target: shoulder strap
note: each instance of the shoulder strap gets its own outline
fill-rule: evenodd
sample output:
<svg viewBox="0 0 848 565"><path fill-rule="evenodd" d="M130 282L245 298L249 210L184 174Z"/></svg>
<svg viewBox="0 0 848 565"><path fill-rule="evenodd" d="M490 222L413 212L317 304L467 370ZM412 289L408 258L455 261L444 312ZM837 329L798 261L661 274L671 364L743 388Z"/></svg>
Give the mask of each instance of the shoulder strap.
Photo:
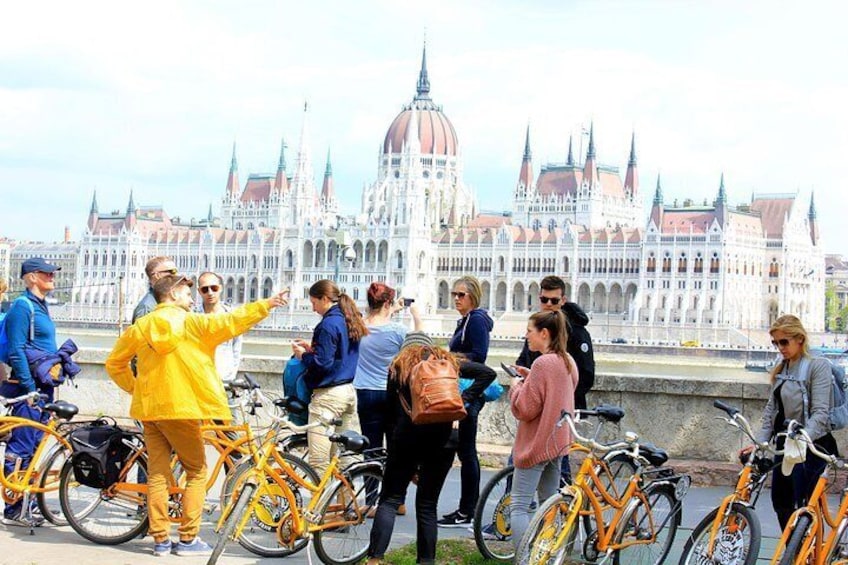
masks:
<svg viewBox="0 0 848 565"><path fill-rule="evenodd" d="M804 409L805 425L809 420L810 402L809 381L810 381L809 377L811 369L811 358L804 356L799 360L798 373L798 377L801 384L802 396L802 400Z"/></svg>
<svg viewBox="0 0 848 565"><path fill-rule="evenodd" d="M13 304L19 302L25 302L30 310L29 337L29 342L32 342L34 339L34 318L35 312L34 307L31 300L25 295L21 295L13 301Z"/></svg>

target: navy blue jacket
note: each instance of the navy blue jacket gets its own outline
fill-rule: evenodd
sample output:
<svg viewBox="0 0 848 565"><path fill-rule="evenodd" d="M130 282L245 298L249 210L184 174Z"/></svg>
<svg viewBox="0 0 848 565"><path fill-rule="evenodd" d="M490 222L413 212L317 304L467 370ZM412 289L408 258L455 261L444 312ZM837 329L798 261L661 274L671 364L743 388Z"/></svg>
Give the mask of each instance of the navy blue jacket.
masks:
<svg viewBox="0 0 848 565"><path fill-rule="evenodd" d="M47 304L27 289L24 294L25 298L16 300L12 305L5 320L7 336L9 343L9 364L12 370L8 381L0 387L0 396L13 397L32 392L37 389L52 396L52 387L48 385L42 385L34 380L24 351L24 346L29 340L31 312L29 307L24 301L29 300L33 307L34 317L34 335L31 343L45 352L56 352L58 348L56 343L55 326L49 315Z"/></svg>
<svg viewBox="0 0 848 565"><path fill-rule="evenodd" d="M359 355L359 342L350 340L345 319L338 305L333 305L324 315L313 331L312 344L312 353L304 353L301 358L306 367L305 381L310 390L337 386L353 382Z"/></svg>
<svg viewBox="0 0 848 565"><path fill-rule="evenodd" d="M458 321L456 330L449 343L449 350L454 353L462 353L467 360L480 363L485 363L488 354L489 344L489 335L493 327L493 320L485 310L479 308L472 310Z"/></svg>

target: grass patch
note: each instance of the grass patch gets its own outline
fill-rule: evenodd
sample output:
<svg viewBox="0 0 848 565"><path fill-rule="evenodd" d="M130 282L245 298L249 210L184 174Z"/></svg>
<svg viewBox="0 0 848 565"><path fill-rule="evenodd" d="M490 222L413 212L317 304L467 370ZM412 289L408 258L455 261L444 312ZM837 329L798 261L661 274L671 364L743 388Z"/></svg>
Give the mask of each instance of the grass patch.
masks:
<svg viewBox="0 0 848 565"><path fill-rule="evenodd" d="M445 539L437 541L436 563L443 565L494 565L502 562L494 560L487 560L480 554L473 540L465 539ZM384 557L384 563L391 565L416 565L416 545L414 542L387 553Z"/></svg>

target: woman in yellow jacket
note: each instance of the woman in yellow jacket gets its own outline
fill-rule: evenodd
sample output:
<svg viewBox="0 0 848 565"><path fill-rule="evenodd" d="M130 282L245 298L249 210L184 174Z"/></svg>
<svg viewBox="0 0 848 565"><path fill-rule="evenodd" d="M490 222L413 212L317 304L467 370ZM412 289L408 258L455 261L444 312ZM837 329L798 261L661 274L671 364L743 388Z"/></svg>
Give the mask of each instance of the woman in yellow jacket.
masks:
<svg viewBox="0 0 848 565"><path fill-rule="evenodd" d="M214 351L218 345L244 332L267 316L270 309L287 304L287 290L267 299L244 305L227 313L207 315L191 312L193 282L184 275L167 275L154 284L153 293L158 305L154 311L141 318L120 337L106 362L107 374L124 390L133 395L130 416L143 422L148 456L148 502L149 532L154 541L154 554L204 555L212 549L198 537L205 494L206 469L205 452L201 431L201 420L230 420L231 416L223 386L214 364ZM173 545L169 535L167 477L170 473L170 453L177 453L187 478L178 543ZM129 362L137 356L137 377L133 376Z"/></svg>

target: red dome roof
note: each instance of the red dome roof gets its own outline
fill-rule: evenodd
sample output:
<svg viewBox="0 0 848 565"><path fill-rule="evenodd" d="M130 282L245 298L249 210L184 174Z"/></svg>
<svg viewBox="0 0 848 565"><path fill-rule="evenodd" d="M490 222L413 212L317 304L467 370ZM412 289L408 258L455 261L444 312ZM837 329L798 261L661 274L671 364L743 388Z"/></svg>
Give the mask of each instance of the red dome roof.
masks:
<svg viewBox="0 0 848 565"><path fill-rule="evenodd" d="M442 113L440 109L432 104L421 104L419 99L399 113L390 126L385 137L383 148L384 154L393 153L399 153L407 137L414 106L418 124L418 135L422 153L453 156L457 155L458 142L456 133L450 120Z"/></svg>

